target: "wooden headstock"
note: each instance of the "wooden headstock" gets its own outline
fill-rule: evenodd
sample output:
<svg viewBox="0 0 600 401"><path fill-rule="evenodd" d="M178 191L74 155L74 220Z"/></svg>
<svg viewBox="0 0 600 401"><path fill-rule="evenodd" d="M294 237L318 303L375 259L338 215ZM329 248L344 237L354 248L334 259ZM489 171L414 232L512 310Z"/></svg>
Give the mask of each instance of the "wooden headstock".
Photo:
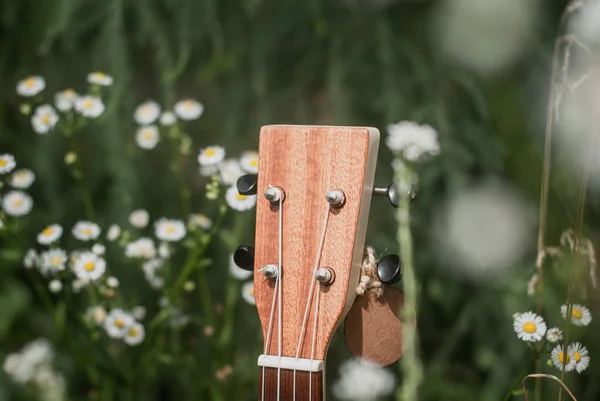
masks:
<svg viewBox="0 0 600 401"><path fill-rule="evenodd" d="M274 125L262 127L260 135L259 154L260 161L257 188L257 205L254 277L256 303L267 347L265 355L279 355L279 337L281 341L280 356L324 360L332 334L343 320L355 298L363 252L379 142L379 130L372 128L348 127ZM265 277L259 270L269 264L277 264L279 260L280 211L282 216L281 239L281 300L273 305L273 298L277 292L276 281ZM334 273L333 283L329 286L314 282L311 302L309 291L314 280L315 261L319 258L318 268L329 267ZM278 203L271 203L263 194L269 186L280 187L285 195L281 211ZM341 208L333 208L326 200L326 192L338 189L343 191L346 200ZM323 230L325 230L320 255L318 255ZM315 304L317 290L319 294L318 309Z"/></svg>

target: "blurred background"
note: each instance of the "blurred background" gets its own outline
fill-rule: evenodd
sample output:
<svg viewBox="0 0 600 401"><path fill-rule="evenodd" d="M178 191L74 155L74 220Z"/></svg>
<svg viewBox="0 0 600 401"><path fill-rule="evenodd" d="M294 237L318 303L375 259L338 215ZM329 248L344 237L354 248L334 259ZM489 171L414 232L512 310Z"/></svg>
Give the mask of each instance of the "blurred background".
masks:
<svg viewBox="0 0 600 401"><path fill-rule="evenodd" d="M256 400L258 370L255 361L263 344L255 307L241 301L242 282L230 276L230 254L239 243L253 244L254 211L228 211L213 234L195 237L204 247L205 266L192 273L190 286L169 300L190 318L189 325L162 326L164 291L150 288L139 270L119 265L123 252L108 246L107 261L120 281L116 304L107 307L144 305L147 337L140 346L124 348L92 328L87 332L78 320L92 304L91 294L49 293L46 278L22 266L26 250L36 247L36 235L50 223L60 223L69 237L71 227L87 213L78 188L87 187L95 209L94 220L105 231L111 223L126 226L132 210L145 208L153 221L163 216L188 220L179 198L182 181L190 194L191 211L220 220L220 201L206 198L212 179L201 174L195 155L204 146L220 145L230 158L257 148L259 128L267 124L314 124L375 126L386 136L388 124L409 120L432 125L439 133L441 155L418 167L418 196L412 208L416 271L421 284L418 331L424 374L420 400L501 400L523 370L533 372L530 349L512 332L513 313L536 309L536 299L527 295L527 284L534 273L547 105L556 33L581 28L595 40L600 14L590 0L559 28L567 0L225 0L1 0L0 13L0 153L14 154L18 166L34 170L37 179L29 191L35 203L32 212L0 235L0 358L19 350L29 341L42 337L52 341L55 368L63 375L69 399L199 399ZM71 87L81 94L88 90L87 73L101 71L115 78L111 87L101 89L106 111L77 134L76 153L84 175L79 180L65 164L65 155L74 150L68 137L57 132L35 134L15 87L20 80L35 74L46 79L45 102L52 102L54 93ZM575 226L585 144L566 122L556 129L546 235L547 245L557 245L562 232ZM136 146L135 107L151 99L166 109L189 97L204 105L202 117L182 127L189 151L173 152L167 141L147 152ZM599 351L595 321L570 335L590 349L591 365L584 373L567 375L567 383L580 401L600 399L600 373L594 360ZM570 267L560 263L547 263L542 307L549 326L563 325L559 308L566 300ZM380 254L398 252L393 208L381 199L373 200L367 242ZM327 374L331 399L341 363L350 358L340 329L329 351ZM596 245L598 238L598 192L592 175L582 232ZM575 272L574 301L586 305L595 317L598 297L585 272ZM34 394L5 375L0 377L0 400L34 399ZM381 141L376 181L384 185L392 181L392 154ZM214 316L208 322L205 293L195 273L205 276ZM172 256L172 270L185 265L185 245ZM557 396L557 385L547 382L540 399ZM399 386L403 379L396 364L388 369ZM542 360L543 371L558 373ZM65 238L70 250L77 243Z"/></svg>

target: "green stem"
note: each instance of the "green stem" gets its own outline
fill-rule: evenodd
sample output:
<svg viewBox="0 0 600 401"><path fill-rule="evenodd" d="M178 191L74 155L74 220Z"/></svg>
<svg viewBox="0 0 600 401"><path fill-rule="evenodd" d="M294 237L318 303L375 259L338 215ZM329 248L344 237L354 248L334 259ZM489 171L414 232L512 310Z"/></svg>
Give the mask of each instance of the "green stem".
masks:
<svg viewBox="0 0 600 401"><path fill-rule="evenodd" d="M71 142L71 150L76 154L76 159L74 163L74 167L75 171L73 175L78 182L78 186L80 190L85 211L87 217L90 221L94 221L95 217L95 210L93 204L92 198L88 187L85 183L84 179L83 164L81 160L81 154L78 150L78 146L76 138L76 133L70 134Z"/></svg>
<svg viewBox="0 0 600 401"><path fill-rule="evenodd" d="M536 351L533 358L530 363L526 364L524 368L516 378L503 399L503 401L509 401L512 396L513 392L522 381L523 377L526 375L529 370L531 365L538 360L539 357L546 348L548 344L547 342L543 347ZM536 393L538 390L536 384ZM537 392L536 395L537 398Z"/></svg>
<svg viewBox="0 0 600 401"><path fill-rule="evenodd" d="M397 236L403 263L403 275L404 305L401 311L401 317L404 322L414 322L409 324L405 324L403 328L404 342L404 353L399 364L400 369L404 376L403 384L396 394L398 400L409 401L418 400L418 389L422 380L423 370L418 353L418 343L416 325L416 316L418 309L418 300L419 286L414 269L413 258L413 242L410 224L410 201L408 196L400 196L399 206L396 215L398 226ZM413 173L410 166L404 164L397 160L395 166L395 182L400 194L407 194L410 190L413 180Z"/></svg>
<svg viewBox="0 0 600 401"><path fill-rule="evenodd" d="M181 207L182 212L184 216L188 216L191 212L190 197L190 193L186 185L184 176L180 164L178 160L179 152L178 143L179 133L177 129L171 136L169 142L170 142L171 156L171 169L174 174L178 184L179 188L179 192Z"/></svg>

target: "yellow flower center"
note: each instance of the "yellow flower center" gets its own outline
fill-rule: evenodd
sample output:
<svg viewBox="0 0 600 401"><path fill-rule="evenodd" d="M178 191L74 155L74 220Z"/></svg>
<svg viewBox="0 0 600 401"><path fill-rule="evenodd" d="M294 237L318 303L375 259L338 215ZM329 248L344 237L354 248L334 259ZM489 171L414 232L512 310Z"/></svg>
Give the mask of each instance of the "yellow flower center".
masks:
<svg viewBox="0 0 600 401"><path fill-rule="evenodd" d="M167 225L166 231L169 233L173 233L175 230L174 226L170 225L168 227Z"/></svg>
<svg viewBox="0 0 600 401"><path fill-rule="evenodd" d="M25 81L25 85L28 87L30 87L34 86L35 82L35 79L33 78L29 78Z"/></svg>
<svg viewBox="0 0 600 401"><path fill-rule="evenodd" d="M119 328L122 328L124 326L124 322L120 319L118 319L115 321L115 325Z"/></svg>
<svg viewBox="0 0 600 401"><path fill-rule="evenodd" d="M90 271L94 270L95 266L96 265L92 262L87 262L84 266L84 267L86 271Z"/></svg>
<svg viewBox="0 0 600 401"><path fill-rule="evenodd" d="M131 336L135 336L139 333L138 332L135 328L131 328L129 331L129 335Z"/></svg>
<svg viewBox="0 0 600 401"><path fill-rule="evenodd" d="M241 200L245 200L247 197L248 196L244 195L238 193L237 196L236 194L237 199Z"/></svg>
<svg viewBox="0 0 600 401"><path fill-rule="evenodd" d="M250 164L254 167L257 167L258 165L258 161L256 160L251 160Z"/></svg>
<svg viewBox="0 0 600 401"><path fill-rule="evenodd" d="M561 352L558 358L560 362L564 365L569 364L570 360L570 357L567 353L566 358L566 362L565 360L565 356L564 352Z"/></svg>
<svg viewBox="0 0 600 401"><path fill-rule="evenodd" d="M0 159L0 167L3 167L7 165L7 161L3 159Z"/></svg>
<svg viewBox="0 0 600 401"><path fill-rule="evenodd" d="M535 332L536 331L536 327L535 323L532 322L528 322L523 325L523 330L527 333L531 334Z"/></svg>
<svg viewBox="0 0 600 401"><path fill-rule="evenodd" d="M83 229L82 230L82 234L87 235L91 235L92 233L91 234L91 229L89 228L85 228Z"/></svg>
<svg viewBox="0 0 600 401"><path fill-rule="evenodd" d="M45 115L42 117L42 121L46 124L49 123L50 119L51 118L47 115Z"/></svg>
<svg viewBox="0 0 600 401"><path fill-rule="evenodd" d="M54 265L57 265L62 263L62 258L57 256L56 256L51 259L51 263Z"/></svg>
<svg viewBox="0 0 600 401"><path fill-rule="evenodd" d="M572 317L579 320L580 319L583 317L583 314L581 309L577 308L573 308L572 311Z"/></svg>
<svg viewBox="0 0 600 401"><path fill-rule="evenodd" d="M216 151L214 149L210 148L211 149L208 149L204 152L206 156L211 156L215 155Z"/></svg>
<svg viewBox="0 0 600 401"><path fill-rule="evenodd" d="M151 139L153 136L152 132L150 130L146 130L144 133L144 137L147 139Z"/></svg>
<svg viewBox="0 0 600 401"><path fill-rule="evenodd" d="M73 96L75 93L76 92L72 89L68 89L64 91L64 94L68 96Z"/></svg>
<svg viewBox="0 0 600 401"><path fill-rule="evenodd" d="M252 287L249 292L250 292L250 295L254 296L255 294L255 292L254 287Z"/></svg>
<svg viewBox="0 0 600 401"><path fill-rule="evenodd" d="M105 77L105 74L101 72L99 72L95 73L95 74L97 78L101 78Z"/></svg>
<svg viewBox="0 0 600 401"><path fill-rule="evenodd" d="M89 100L86 100L84 104L84 108L88 109L93 107L93 102Z"/></svg>
<svg viewBox="0 0 600 401"><path fill-rule="evenodd" d="M581 360L581 356L579 352L575 352L575 354L574 354L576 362L579 363Z"/></svg>
<svg viewBox="0 0 600 401"><path fill-rule="evenodd" d="M47 236L51 235L54 231L52 227L48 227L42 231L42 234L46 236Z"/></svg>
<svg viewBox="0 0 600 401"><path fill-rule="evenodd" d="M13 203L14 207L15 205L16 207L21 206L22 202L22 200L18 199L14 201Z"/></svg>

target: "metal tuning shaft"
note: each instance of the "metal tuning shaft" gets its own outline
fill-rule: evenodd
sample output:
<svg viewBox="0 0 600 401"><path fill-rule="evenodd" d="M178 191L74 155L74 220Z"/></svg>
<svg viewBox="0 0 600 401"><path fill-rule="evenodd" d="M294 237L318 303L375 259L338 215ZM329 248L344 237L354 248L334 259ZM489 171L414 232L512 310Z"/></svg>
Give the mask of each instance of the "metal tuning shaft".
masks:
<svg viewBox="0 0 600 401"><path fill-rule="evenodd" d="M373 189L373 195L376 196L387 197L391 205L396 208L399 206L400 195L397 190L393 183L390 183L387 187L379 186L375 186ZM412 188L407 194L408 198L411 203L416 197L416 189Z"/></svg>
<svg viewBox="0 0 600 401"><path fill-rule="evenodd" d="M233 255L233 259L235 264L239 267L245 270L252 271L254 270L254 247L245 245L240 245L235 251Z"/></svg>
<svg viewBox="0 0 600 401"><path fill-rule="evenodd" d="M387 285L391 285L395 284L401 280L402 276L402 264L399 256L394 254L390 254L385 256L378 261L377 266L377 273L379 278L382 283Z"/></svg>
<svg viewBox="0 0 600 401"><path fill-rule="evenodd" d="M238 178L236 185L238 191L240 195L257 195L257 180L258 174L247 174Z"/></svg>

